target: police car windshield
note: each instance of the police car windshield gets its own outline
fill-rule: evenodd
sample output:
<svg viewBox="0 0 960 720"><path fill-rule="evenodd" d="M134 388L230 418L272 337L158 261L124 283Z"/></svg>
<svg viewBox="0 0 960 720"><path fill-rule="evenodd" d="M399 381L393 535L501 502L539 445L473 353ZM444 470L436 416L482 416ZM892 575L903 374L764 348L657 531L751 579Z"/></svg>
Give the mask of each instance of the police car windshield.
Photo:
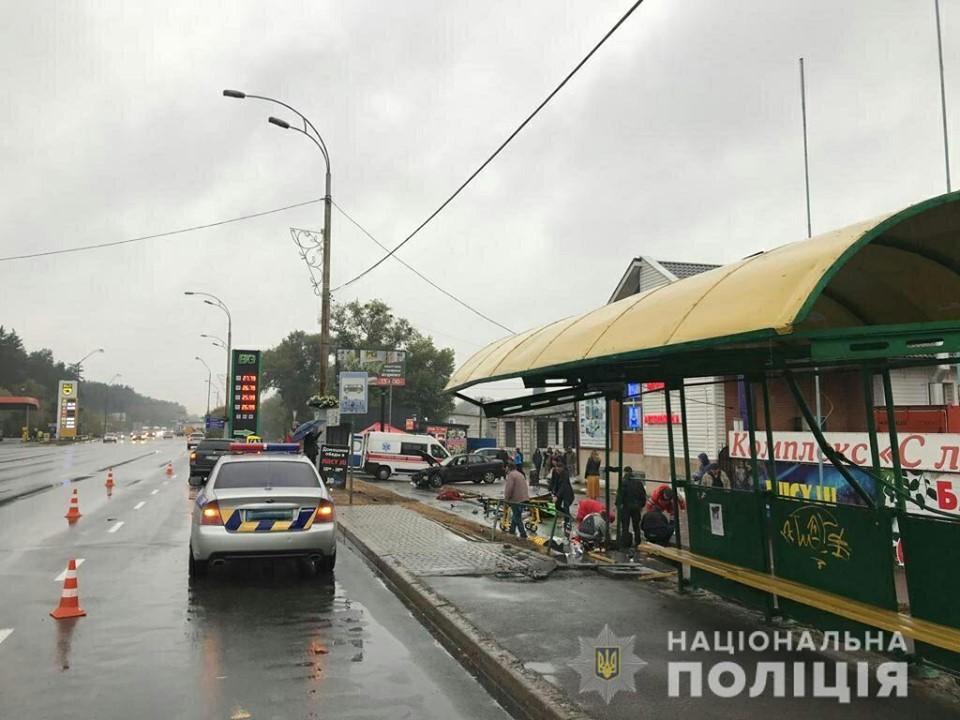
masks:
<svg viewBox="0 0 960 720"><path fill-rule="evenodd" d="M292 487L315 488L320 486L319 479L309 466L303 463L279 461L258 461L227 463L221 467L216 479L215 487L221 489L276 487Z"/></svg>

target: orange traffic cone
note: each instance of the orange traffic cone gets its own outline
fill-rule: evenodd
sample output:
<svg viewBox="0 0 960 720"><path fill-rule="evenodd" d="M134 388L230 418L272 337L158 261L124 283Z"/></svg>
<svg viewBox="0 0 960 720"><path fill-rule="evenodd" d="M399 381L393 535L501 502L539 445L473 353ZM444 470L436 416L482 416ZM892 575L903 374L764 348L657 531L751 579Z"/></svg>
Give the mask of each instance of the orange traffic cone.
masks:
<svg viewBox="0 0 960 720"><path fill-rule="evenodd" d="M174 473L173 472L172 462L168 462L166 469L166 473L167 477L172 477Z"/></svg>
<svg viewBox="0 0 960 720"><path fill-rule="evenodd" d="M75 520L80 518L81 514L79 510L78 499L78 493L77 489L74 489L71 498L67 514L64 517L69 520Z"/></svg>
<svg viewBox="0 0 960 720"><path fill-rule="evenodd" d="M113 472L111 467L107 473L105 485L106 489L112 489L115 485Z"/></svg>
<svg viewBox="0 0 960 720"><path fill-rule="evenodd" d="M67 568L63 587L59 605L55 610L50 612L51 616L56 619L64 619L85 616L86 612L79 607L77 572L76 559L70 559Z"/></svg>

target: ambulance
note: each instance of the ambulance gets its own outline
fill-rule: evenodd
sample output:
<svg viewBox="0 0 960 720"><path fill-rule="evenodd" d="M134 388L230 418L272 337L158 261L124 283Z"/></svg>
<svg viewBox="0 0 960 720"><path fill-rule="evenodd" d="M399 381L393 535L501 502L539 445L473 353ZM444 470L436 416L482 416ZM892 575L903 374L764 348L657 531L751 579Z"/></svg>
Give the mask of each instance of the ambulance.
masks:
<svg viewBox="0 0 960 720"><path fill-rule="evenodd" d="M410 474L446 460L450 455L437 438L430 435L419 435L400 433L377 432L371 431L364 436L361 464L364 471L380 480L386 480L395 474ZM423 457L423 453L429 455L433 463Z"/></svg>

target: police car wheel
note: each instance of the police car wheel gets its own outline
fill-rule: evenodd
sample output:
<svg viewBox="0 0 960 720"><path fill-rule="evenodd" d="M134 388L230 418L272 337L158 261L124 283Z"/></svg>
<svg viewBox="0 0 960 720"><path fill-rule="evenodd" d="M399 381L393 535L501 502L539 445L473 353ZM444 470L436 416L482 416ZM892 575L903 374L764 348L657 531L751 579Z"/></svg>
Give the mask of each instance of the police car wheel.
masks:
<svg viewBox="0 0 960 720"><path fill-rule="evenodd" d="M208 567L208 562L194 559L193 550L192 552L192 545L189 550L189 563L188 568L189 576L194 578L206 576Z"/></svg>
<svg viewBox="0 0 960 720"><path fill-rule="evenodd" d="M442 486L442 478L439 473L435 473L430 476L430 485L435 488L438 488Z"/></svg>
<svg viewBox="0 0 960 720"><path fill-rule="evenodd" d="M391 474L392 474L390 468L386 466L379 466L377 473L377 478L382 481L388 480Z"/></svg>
<svg viewBox="0 0 960 720"><path fill-rule="evenodd" d="M486 484L491 484L495 482L496 478L493 472L488 472L483 475L483 482L488 483Z"/></svg>
<svg viewBox="0 0 960 720"><path fill-rule="evenodd" d="M326 575L332 573L334 569L336 561L336 553L334 552L333 554L314 561L315 570L317 575Z"/></svg>

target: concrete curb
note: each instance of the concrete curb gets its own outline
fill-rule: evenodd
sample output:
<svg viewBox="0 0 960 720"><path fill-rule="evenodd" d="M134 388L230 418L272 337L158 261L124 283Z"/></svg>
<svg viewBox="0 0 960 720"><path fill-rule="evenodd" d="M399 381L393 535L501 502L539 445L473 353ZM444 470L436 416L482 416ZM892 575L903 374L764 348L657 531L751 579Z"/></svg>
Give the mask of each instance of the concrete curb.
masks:
<svg viewBox="0 0 960 720"><path fill-rule="evenodd" d="M340 518L338 524L341 534L354 545L375 568L393 592L437 638L448 652L462 664L514 717L524 720L587 720L591 717L569 700L561 690L534 673L525 669L522 662L508 651L498 645L493 637L480 631L453 605L403 568L374 553Z"/></svg>

